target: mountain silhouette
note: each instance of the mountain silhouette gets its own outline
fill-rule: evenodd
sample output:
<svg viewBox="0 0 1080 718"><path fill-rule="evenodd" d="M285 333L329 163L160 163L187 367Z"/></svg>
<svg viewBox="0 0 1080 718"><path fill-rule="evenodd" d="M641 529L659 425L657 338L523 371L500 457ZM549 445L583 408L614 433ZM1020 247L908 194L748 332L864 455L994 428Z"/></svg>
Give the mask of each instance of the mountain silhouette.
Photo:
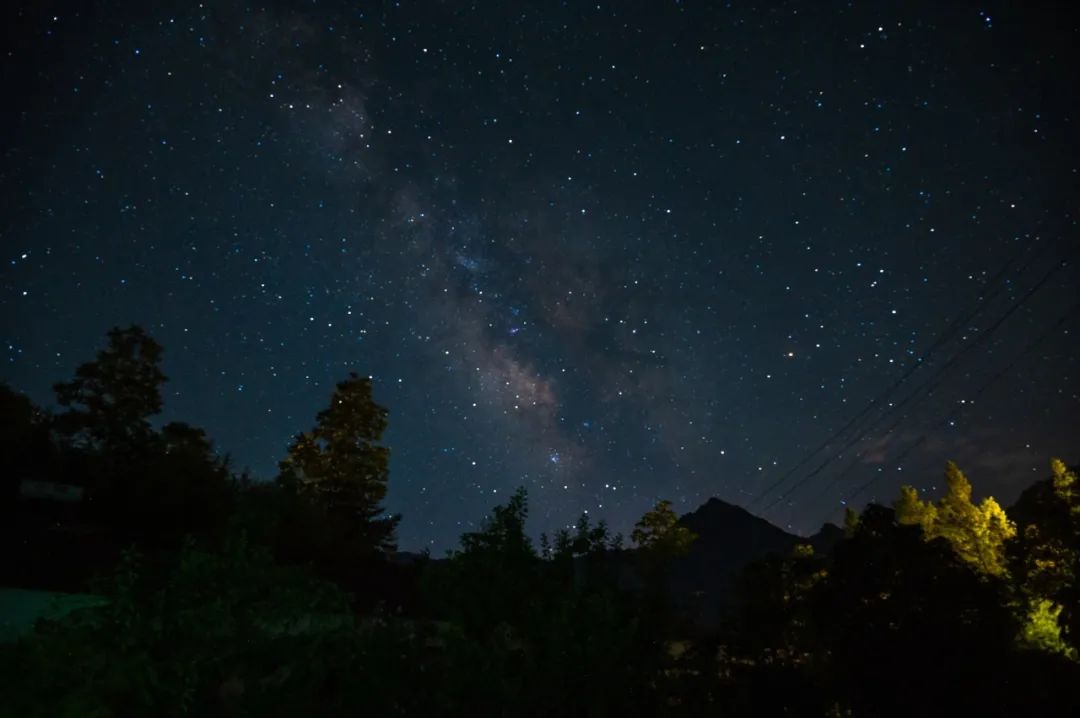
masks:
<svg viewBox="0 0 1080 718"><path fill-rule="evenodd" d="M715 625L734 598L737 576L747 565L771 556L782 556L791 552L799 544L810 544L818 553L827 553L844 534L841 528L827 523L816 535L806 538L789 533L740 507L713 497L696 510L681 517L680 523L698 535L688 553L675 561L670 578L670 589L673 600L685 608L704 626Z"/></svg>

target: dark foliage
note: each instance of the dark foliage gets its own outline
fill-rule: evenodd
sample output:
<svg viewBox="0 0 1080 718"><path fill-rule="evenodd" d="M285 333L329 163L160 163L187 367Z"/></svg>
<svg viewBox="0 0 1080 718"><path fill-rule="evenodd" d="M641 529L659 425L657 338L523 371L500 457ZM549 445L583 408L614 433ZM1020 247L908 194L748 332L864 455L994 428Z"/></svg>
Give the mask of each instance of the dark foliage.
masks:
<svg viewBox="0 0 1080 718"><path fill-rule="evenodd" d="M527 532L528 500L520 489L443 559L395 554L391 548L396 518L384 514L388 449L380 444L388 413L372 400L370 382L354 376L340 384L311 432L297 436L276 482L261 482L233 473L202 430L177 421L156 429L149 419L160 410L160 347L137 327L109 332L109 347L56 391L67 412L55 417L1 386L4 541L23 550L2 564L4 584L97 593L107 602L40 625L16 645L0 646L0 686L5 714L32 716L289 716L293 715L540 716L774 715L829 716L1080 715L1077 653L1080 558L1080 490L1075 475L1056 461L1051 478L1027 491L1015 510L1016 532L996 504L970 505L968 493L954 492L930 525L931 506L907 491L895 510L874 506L804 543L735 507L714 501L680 520L664 501L637 523L632 549L587 515L534 545ZM81 501L48 500L58 486L82 490ZM980 517L993 515L995 533L972 531ZM980 551L994 559L991 572L970 558Z"/></svg>

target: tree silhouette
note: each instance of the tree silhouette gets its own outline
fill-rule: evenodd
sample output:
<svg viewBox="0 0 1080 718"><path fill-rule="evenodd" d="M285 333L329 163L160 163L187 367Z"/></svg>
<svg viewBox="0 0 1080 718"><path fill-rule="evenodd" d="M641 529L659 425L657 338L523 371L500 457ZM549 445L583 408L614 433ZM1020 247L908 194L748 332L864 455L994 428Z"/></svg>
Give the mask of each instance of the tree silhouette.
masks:
<svg viewBox="0 0 1080 718"><path fill-rule="evenodd" d="M523 488L518 488L505 504L496 506L480 531L464 533L461 537L462 550L466 553L496 553L514 556L535 556L531 541L525 533L524 529L528 514L527 491Z"/></svg>
<svg viewBox="0 0 1080 718"><path fill-rule="evenodd" d="M536 609L540 578L540 559L524 529L528 514L527 491L519 487L504 504L495 506L478 531L464 533L460 539L461 549L449 554L450 562L432 574L434 584L439 587L431 591L431 600L444 615L455 617L470 633L486 636L501 626L519 626L527 623L527 616Z"/></svg>
<svg viewBox="0 0 1080 718"><path fill-rule="evenodd" d="M352 373L349 379L339 383L332 394L329 407L318 413L314 430L299 434L289 448L287 457L281 462L281 481L287 485L295 485L298 492L321 507L356 539L374 549L386 551L393 548L393 532L398 519L386 518L381 504L387 492L389 449L379 444L387 423L387 410L373 401L371 380Z"/></svg>
<svg viewBox="0 0 1080 718"><path fill-rule="evenodd" d="M428 567L425 593L444 630L442 637L455 702L450 715L583 716L660 714L655 703L667 646L652 630L634 597L618 590L612 577L603 572L591 572L588 581L581 581L577 568L606 556L615 544L604 525L579 520L573 534L562 529L556 534L559 551L543 561L524 530L528 512L527 493L520 488L503 504L494 508L478 530L462 535L460 549Z"/></svg>
<svg viewBox="0 0 1080 718"><path fill-rule="evenodd" d="M4 458L4 471L0 473L0 511L13 507L20 480L30 478L47 478L55 454L49 436L49 416L37 407L24 395L13 390L5 384L0 383L0 453Z"/></svg>
<svg viewBox="0 0 1080 718"><path fill-rule="evenodd" d="M126 468L134 477L125 488L126 496L121 497L128 508L126 522L137 530L136 537L176 548L187 534L211 542L222 538L231 511L234 492L227 460L218 457L205 431L182 422L169 422L152 438L150 450Z"/></svg>
<svg viewBox="0 0 1080 718"><path fill-rule="evenodd" d="M948 541L928 541L918 526L900 523L892 510L870 504L863 513L853 536L835 546L826 578L814 593L814 658L828 662L822 670L832 692L855 710L854 715L951 715L962 706L972 713L987 710L1001 700L1007 689L1004 684L988 685L987 676L1005 674L1018 627L1006 603L1007 587L999 578L985 574L955 551ZM901 677L919 690L895 690Z"/></svg>
<svg viewBox="0 0 1080 718"><path fill-rule="evenodd" d="M20 675L0 675L0 692L5 695L4 715L36 716L203 715L298 715L307 709L323 716L341 694L331 684L346 685L334 679L335 670L370 671L372 666L348 665L348 652L334 652L334 634L348 635L353 622L344 596L336 587L310 578L300 571L274 565L264 553L238 539L218 553L207 553L186 545L161 581L147 557L128 551L112 576L97 587L107 600L99 606L80 610L42 628L11 655Z"/></svg>
<svg viewBox="0 0 1080 718"><path fill-rule="evenodd" d="M1080 479L1058 459L1052 459L1050 479L1034 485L1022 495L1015 510L1023 527L1008 545L1009 567L1021 595L1018 600L1026 614L1022 642L1032 647L1076 658L1080 635Z"/></svg>
<svg viewBox="0 0 1080 718"><path fill-rule="evenodd" d="M388 412L372 398L372 382L353 374L338 385L311 430L295 436L275 484L235 480L203 430L178 421L154 431L149 419L161 410L161 348L138 327L110 330L108 346L55 390L66 411L55 421L24 397L0 385L0 447L5 458L5 497L12 500L18 478L88 477L93 516L117 550L94 567L111 566L123 545L133 543L145 550L147 571L123 561L103 606L45 624L18 646L0 646L0 691L20 715L357 715L771 715L1080 715L1076 639L1080 631L1080 479L1056 459L1049 479L1027 490L1013 513L1020 530L991 497L973 504L971 484L955 464L946 465L946 494L932 503L904 486L893 510L873 505L845 515L843 538L819 555L805 545L747 568L738 585L741 593L713 625L693 624L686 590L670 574L697 537L662 500L635 524L632 551L588 514L541 540L539 554L525 529L530 510L525 489L516 491L441 561L386 561L396 519L384 516L389 450L381 444ZM36 545L32 568L48 565L59 542L29 541L60 523L44 512L4 535L25 554ZM309 564L323 580L311 581L303 568L283 564Z"/></svg>
<svg viewBox="0 0 1080 718"><path fill-rule="evenodd" d="M108 346L97 354L97 358L78 367L73 381L58 383L54 386L59 404L70 409L58 417L58 428L64 433L94 448L110 452L129 449L145 442L152 432L148 418L159 413L162 407L161 387L167 379L160 369L163 348L139 326L133 325L123 329L115 327L108 332Z"/></svg>

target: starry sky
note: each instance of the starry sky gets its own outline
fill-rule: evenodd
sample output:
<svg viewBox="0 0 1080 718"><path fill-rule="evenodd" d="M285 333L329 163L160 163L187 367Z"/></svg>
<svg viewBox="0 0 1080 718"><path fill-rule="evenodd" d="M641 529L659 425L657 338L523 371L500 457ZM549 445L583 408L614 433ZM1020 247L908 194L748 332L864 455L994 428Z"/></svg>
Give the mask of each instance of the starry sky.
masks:
<svg viewBox="0 0 1080 718"><path fill-rule="evenodd" d="M794 532L810 533L850 504L891 500L903 481L933 491L947 457L962 463L980 492L1008 501L1046 472L1051 454L1076 463L1080 422L1076 253L1080 179L1075 80L1080 33L1067 4L984 2L304 2L13 2L4 3L2 164L0 168L0 379L51 406L50 386L95 354L109 326L142 323L166 348L166 414L204 427L236 464L271 479L292 435L310 427L336 383L353 371L374 377L376 400L389 408L392 457L388 510L402 513L401 547L445 549L518 485L529 489L535 532L571 523L582 509L624 531L660 497L689 512L712 495L739 504Z"/></svg>

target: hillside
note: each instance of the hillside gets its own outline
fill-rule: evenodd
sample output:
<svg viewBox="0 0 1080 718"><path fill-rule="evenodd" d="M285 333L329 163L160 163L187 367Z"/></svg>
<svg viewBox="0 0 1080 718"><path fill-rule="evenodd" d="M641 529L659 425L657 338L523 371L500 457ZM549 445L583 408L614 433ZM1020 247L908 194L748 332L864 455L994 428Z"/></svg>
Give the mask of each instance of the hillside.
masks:
<svg viewBox="0 0 1080 718"><path fill-rule="evenodd" d="M679 522L698 536L687 555L676 561L671 576L671 590L676 601L689 609L705 626L714 624L723 610L734 598L737 576L745 566L763 558L788 554L796 545L809 543L819 552L827 552L842 535L841 529L828 523L814 537L804 538L791 534L742 508L713 497L696 510L681 517Z"/></svg>

